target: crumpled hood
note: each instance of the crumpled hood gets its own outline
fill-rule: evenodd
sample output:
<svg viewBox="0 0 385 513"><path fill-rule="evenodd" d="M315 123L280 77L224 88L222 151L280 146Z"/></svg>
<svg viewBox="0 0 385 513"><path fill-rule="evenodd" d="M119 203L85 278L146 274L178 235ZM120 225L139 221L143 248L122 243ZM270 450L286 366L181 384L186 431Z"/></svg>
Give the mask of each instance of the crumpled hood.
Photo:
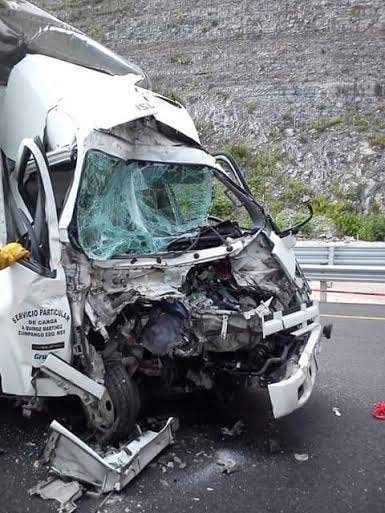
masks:
<svg viewBox="0 0 385 513"><path fill-rule="evenodd" d="M121 293L127 290L135 290L137 295L153 300L182 297L180 290L189 271L195 266L228 259L231 263L234 278L241 287L259 287L272 294L277 294L280 290L281 276L289 276L273 256L266 233L253 235L248 235L231 241L231 246L220 246L197 251L190 251L174 257L145 256L132 259L117 259L106 261L94 261L92 265L93 284L97 288L101 286L107 294ZM282 290L281 294L286 297L286 291Z"/></svg>

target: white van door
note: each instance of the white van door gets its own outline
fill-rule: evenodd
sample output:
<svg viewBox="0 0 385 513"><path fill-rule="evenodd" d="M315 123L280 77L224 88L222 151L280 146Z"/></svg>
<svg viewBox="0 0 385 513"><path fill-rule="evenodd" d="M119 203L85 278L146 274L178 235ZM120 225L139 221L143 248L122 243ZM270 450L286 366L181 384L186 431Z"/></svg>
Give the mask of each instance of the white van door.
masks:
<svg viewBox="0 0 385 513"><path fill-rule="evenodd" d="M4 205L7 242L16 241L22 243L30 252L30 258L16 263L10 267L0 271L0 363L1 393L20 396L59 396L65 394L48 378L36 378L40 366L51 352L67 362L71 362L71 314L66 292L66 282L64 270L61 261L61 250L55 201L48 169L48 164L40 139L22 141L15 168L9 176L4 156L0 160L3 197L0 197L0 202Z"/></svg>

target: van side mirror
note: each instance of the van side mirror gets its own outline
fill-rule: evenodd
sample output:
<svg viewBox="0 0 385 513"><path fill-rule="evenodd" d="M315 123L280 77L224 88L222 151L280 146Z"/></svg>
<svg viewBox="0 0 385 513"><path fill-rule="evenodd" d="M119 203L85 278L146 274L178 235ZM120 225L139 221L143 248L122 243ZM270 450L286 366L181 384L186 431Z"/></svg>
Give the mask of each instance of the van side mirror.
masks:
<svg viewBox="0 0 385 513"><path fill-rule="evenodd" d="M279 232L278 234L280 238L284 238L290 235L294 235L298 234L301 229L312 219L314 214L312 206L307 200L304 204L307 208L309 212L309 214L304 220L292 227Z"/></svg>

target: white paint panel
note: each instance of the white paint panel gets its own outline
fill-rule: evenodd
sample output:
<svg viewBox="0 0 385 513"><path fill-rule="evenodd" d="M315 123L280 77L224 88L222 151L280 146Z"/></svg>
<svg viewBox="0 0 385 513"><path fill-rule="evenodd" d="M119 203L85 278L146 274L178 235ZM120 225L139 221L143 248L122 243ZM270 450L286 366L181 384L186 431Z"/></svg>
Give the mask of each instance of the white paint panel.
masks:
<svg viewBox="0 0 385 513"><path fill-rule="evenodd" d="M293 248L295 244L292 237L288 237L285 239L281 239L275 232L271 231L269 237L273 243L274 247L272 252L273 254L281 264L292 279L295 275L296 265L296 259L295 254Z"/></svg>
<svg viewBox="0 0 385 513"><path fill-rule="evenodd" d="M4 201L3 180L3 171L1 165L1 160L0 162L0 247L2 247L6 244L7 240L6 224L5 211Z"/></svg>
<svg viewBox="0 0 385 513"><path fill-rule="evenodd" d="M59 268L57 278L45 278L20 263L16 264L0 272L0 288L2 292L0 306L0 371L3 393L15 395L33 396L35 392L31 382L33 368L39 367L50 352L67 361L71 362L71 348L70 344L71 326L71 315L66 293L65 277L63 269ZM41 383L44 387L44 395L66 395L51 381L49 387L47 383ZM37 381L38 393L42 392ZM46 350L49 346L56 349Z"/></svg>
<svg viewBox="0 0 385 513"><path fill-rule="evenodd" d="M43 395L48 396L66 395L52 381L37 380L35 389L32 382L34 370L39 367L51 352L69 363L72 357L71 340L71 313L66 291L66 277L60 260L61 252L55 202L48 171L44 158L36 144L30 140L25 140L20 149L19 156L22 162L24 148L28 147L34 154L44 188L46 200L45 209L45 217L48 226L51 270L56 272L49 277L39 273L26 262L16 263L10 267L0 271L0 289L1 293L0 310L0 369L2 392L6 394L25 396ZM27 210L19 193L14 197L20 209ZM17 178L20 171L20 162L17 161L13 179Z"/></svg>
<svg viewBox="0 0 385 513"><path fill-rule="evenodd" d="M58 115L67 114L73 124L74 132L80 131L84 137L93 129L108 129L143 117L152 116L199 143L199 138L193 122L186 109L163 100L151 92L136 86L136 82L141 79L138 75L112 76L66 62L40 55L28 55L15 66L10 75L4 100L0 131L0 144L9 158L15 160L20 142L25 138L43 137L47 116L52 109L57 109ZM59 134L53 133L47 134L49 140L74 139L76 134L71 137L68 131L70 125L67 120L65 130L59 128L52 118L50 122L53 131L59 130Z"/></svg>
<svg viewBox="0 0 385 513"><path fill-rule="evenodd" d="M289 414L301 407L308 401L313 389L317 372L317 368L314 357L317 346L320 342L321 332L321 326L316 324L310 334L297 366L291 376L281 381L268 385L268 389L273 410L274 418L279 418Z"/></svg>

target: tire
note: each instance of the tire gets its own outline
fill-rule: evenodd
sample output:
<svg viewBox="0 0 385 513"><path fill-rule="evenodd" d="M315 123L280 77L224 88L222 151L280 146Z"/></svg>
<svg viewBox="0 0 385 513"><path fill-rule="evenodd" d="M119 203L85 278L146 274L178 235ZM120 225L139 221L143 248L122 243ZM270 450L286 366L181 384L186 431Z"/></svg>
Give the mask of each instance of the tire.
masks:
<svg viewBox="0 0 385 513"><path fill-rule="evenodd" d="M106 366L105 379L105 385L110 395L114 411L114 415L115 419L113 425L109 430L105 431L98 437L100 443L104 443L123 440L127 439L134 429L140 408L140 400L138 390L136 385L129 376L122 364L118 363L113 363Z"/></svg>

